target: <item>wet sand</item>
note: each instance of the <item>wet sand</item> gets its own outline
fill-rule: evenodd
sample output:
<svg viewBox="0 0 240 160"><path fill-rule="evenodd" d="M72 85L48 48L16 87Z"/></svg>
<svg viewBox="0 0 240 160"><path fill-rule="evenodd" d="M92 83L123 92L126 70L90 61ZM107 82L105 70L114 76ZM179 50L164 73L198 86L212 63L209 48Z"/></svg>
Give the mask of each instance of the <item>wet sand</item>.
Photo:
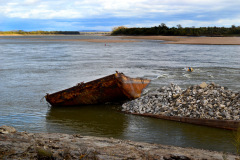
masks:
<svg viewBox="0 0 240 160"><path fill-rule="evenodd" d="M142 40L140 39L157 40L161 40L165 41L161 43L168 44L188 44L209 45L240 45L240 37L197 37L179 36L123 36L122 39L137 39Z"/></svg>

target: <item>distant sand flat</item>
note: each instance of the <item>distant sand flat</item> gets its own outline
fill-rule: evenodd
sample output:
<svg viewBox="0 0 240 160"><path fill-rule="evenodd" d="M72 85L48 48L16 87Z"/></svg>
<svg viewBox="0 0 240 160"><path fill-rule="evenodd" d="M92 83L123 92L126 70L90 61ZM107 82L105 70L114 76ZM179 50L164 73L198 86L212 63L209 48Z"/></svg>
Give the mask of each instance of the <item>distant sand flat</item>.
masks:
<svg viewBox="0 0 240 160"><path fill-rule="evenodd" d="M122 43L135 42L139 42L139 40L130 40L116 39L61 39L57 40L58 39L54 40L50 40L53 41L83 41L88 42L103 43Z"/></svg>
<svg viewBox="0 0 240 160"><path fill-rule="evenodd" d="M28 35L22 38L19 38L20 35L21 36L23 36L18 34L14 35L16 34L8 35L2 35L0 33L0 38L1 40L1 35L2 37L2 38L7 39L16 39L14 38L21 39L34 39L44 41L82 41L86 42L103 43L125 43L134 42L138 42L141 40L137 40L121 39L113 37L111 37L116 39L105 39L101 38L97 39L99 38L87 39L50 39L42 37L42 35L32 35ZM9 37L5 38L7 37L4 36L11 36ZM19 37L15 37L13 36L17 36ZM40 36L39 37L35 37L36 36ZM44 34L43 36L45 36ZM31 36L35 36L33 37Z"/></svg>
<svg viewBox="0 0 240 160"><path fill-rule="evenodd" d="M6 36L23 36L19 34L0 34L0 38L2 35L3 37Z"/></svg>
<svg viewBox="0 0 240 160"><path fill-rule="evenodd" d="M197 44L201 45L205 44L216 45L240 45L240 37L197 37L179 36L123 36L122 39L142 39L157 40L161 40L165 41L162 43L167 44Z"/></svg>
<svg viewBox="0 0 240 160"><path fill-rule="evenodd" d="M94 39L52 39L44 38L40 36L38 36L42 38L30 37L32 36L27 36L22 39L35 39L49 41L81 41L99 43L121 43L138 42L145 39L150 40L160 40L164 41L161 43L166 44L187 44L206 45L240 45L240 37L199 37L179 36L116 36L112 36L112 39L97 38L91 37ZM0 37L4 38L5 40L4 36L10 36L10 40L14 38L14 36L20 36L18 35L1 35L0 33Z"/></svg>

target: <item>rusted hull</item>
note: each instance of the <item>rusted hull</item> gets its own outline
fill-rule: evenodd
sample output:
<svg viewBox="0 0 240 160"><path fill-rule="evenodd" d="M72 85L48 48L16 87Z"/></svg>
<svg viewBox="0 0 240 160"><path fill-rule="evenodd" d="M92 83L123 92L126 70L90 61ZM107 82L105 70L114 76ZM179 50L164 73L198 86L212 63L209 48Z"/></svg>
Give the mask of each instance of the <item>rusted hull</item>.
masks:
<svg viewBox="0 0 240 160"><path fill-rule="evenodd" d="M64 90L51 94L47 94L45 97L48 102L53 106L73 106L78 105L97 104L101 104L109 102L117 102L140 97L143 89L150 83L150 80L137 78L130 78L121 73L116 73L99 79L86 83L81 83L71 88Z"/></svg>
<svg viewBox="0 0 240 160"><path fill-rule="evenodd" d="M175 121L187 123L199 125L201 125L205 126L218 128L232 130L237 130L240 126L240 121L232 120L219 120L209 119L191 118L187 117L171 116L157 115L151 114L147 114L129 113L130 114L145 116L150 117L162 119Z"/></svg>

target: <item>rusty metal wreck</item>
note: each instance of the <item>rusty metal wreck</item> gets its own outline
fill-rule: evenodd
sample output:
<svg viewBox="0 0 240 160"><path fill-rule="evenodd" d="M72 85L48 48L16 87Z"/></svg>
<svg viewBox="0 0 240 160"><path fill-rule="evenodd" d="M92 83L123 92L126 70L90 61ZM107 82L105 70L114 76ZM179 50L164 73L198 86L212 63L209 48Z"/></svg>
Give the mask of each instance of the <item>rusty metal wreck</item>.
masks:
<svg viewBox="0 0 240 160"><path fill-rule="evenodd" d="M45 97L48 102L53 106L75 106L79 105L98 104L103 104L109 102L118 102L122 101L135 99L141 96L143 89L149 84L151 80L139 78L131 78L126 76L122 73L116 72L117 73L102 78L85 83L80 83L75 86L52 94L47 94Z"/></svg>

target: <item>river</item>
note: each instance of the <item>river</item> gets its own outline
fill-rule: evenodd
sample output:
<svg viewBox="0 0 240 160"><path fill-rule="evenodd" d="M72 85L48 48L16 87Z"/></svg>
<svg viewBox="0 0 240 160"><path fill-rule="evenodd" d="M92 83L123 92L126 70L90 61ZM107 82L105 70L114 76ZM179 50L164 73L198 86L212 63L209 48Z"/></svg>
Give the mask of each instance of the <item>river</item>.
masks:
<svg viewBox="0 0 240 160"><path fill-rule="evenodd" d="M49 107L43 97L48 93L52 93L73 86L82 81L87 82L119 71L130 77L137 77L150 78L152 82L145 91L160 87L174 83L183 88L204 82L214 82L235 91L239 91L240 87L240 46L236 45L195 45L163 44L156 40L142 40L138 42L124 43L98 43L79 41L77 39L112 39L115 37L99 36L5 36L0 38L0 125L9 125L15 127L18 131L39 132L55 132L116 138L186 147L190 147L213 150L228 152L234 152L235 150L233 143L233 132L226 130L181 123L157 119L124 114L119 111L120 105L99 105L75 107L63 108L57 108ZM194 72L185 72L188 66L194 68Z"/></svg>

